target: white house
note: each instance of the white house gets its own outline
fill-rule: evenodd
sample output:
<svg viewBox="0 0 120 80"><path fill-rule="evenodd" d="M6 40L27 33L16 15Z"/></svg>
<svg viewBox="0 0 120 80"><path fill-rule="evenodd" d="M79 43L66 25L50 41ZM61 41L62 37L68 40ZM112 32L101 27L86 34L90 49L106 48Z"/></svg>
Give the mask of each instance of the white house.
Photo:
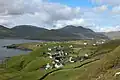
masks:
<svg viewBox="0 0 120 80"><path fill-rule="evenodd" d="M47 70L51 67L49 63L48 62L45 68Z"/></svg>
<svg viewBox="0 0 120 80"><path fill-rule="evenodd" d="M55 59L55 62L59 62L60 61Z"/></svg>
<svg viewBox="0 0 120 80"><path fill-rule="evenodd" d="M55 64L55 61L52 61L52 64Z"/></svg>
<svg viewBox="0 0 120 80"><path fill-rule="evenodd" d="M50 56L48 57L51 59L54 57Z"/></svg>
<svg viewBox="0 0 120 80"><path fill-rule="evenodd" d="M60 44L59 47L60 48L61 48Z"/></svg>
<svg viewBox="0 0 120 80"><path fill-rule="evenodd" d="M114 76L120 75L120 72L117 72L117 74L116 72Z"/></svg>
<svg viewBox="0 0 120 80"><path fill-rule="evenodd" d="M101 43L103 44L106 43L102 41Z"/></svg>
<svg viewBox="0 0 120 80"><path fill-rule="evenodd" d="M72 61L72 57L70 57L69 60L69 62L74 63L74 61Z"/></svg>
<svg viewBox="0 0 120 80"><path fill-rule="evenodd" d="M84 43L84 45L87 45L89 43Z"/></svg>
<svg viewBox="0 0 120 80"><path fill-rule="evenodd" d="M54 46L54 49L58 48L56 47L58 46Z"/></svg>
<svg viewBox="0 0 120 80"><path fill-rule="evenodd" d="M38 44L36 44L36 47L40 47L40 45Z"/></svg>
<svg viewBox="0 0 120 80"><path fill-rule="evenodd" d="M69 48L73 48L73 45L70 45Z"/></svg>
<svg viewBox="0 0 120 80"><path fill-rule="evenodd" d="M55 67L56 68L60 68L64 66L61 64L58 65L56 62Z"/></svg>
<svg viewBox="0 0 120 80"><path fill-rule="evenodd" d="M90 55L86 54L85 53L85 57L88 57Z"/></svg>
<svg viewBox="0 0 120 80"><path fill-rule="evenodd" d="M53 49L49 48L48 47L48 51L51 51Z"/></svg>
<svg viewBox="0 0 120 80"><path fill-rule="evenodd" d="M93 44L93 46L96 46L96 44Z"/></svg>
<svg viewBox="0 0 120 80"><path fill-rule="evenodd" d="M68 54L69 53L65 53L66 57Z"/></svg>
<svg viewBox="0 0 120 80"><path fill-rule="evenodd" d="M49 55L53 55L52 54L48 52L47 54Z"/></svg>

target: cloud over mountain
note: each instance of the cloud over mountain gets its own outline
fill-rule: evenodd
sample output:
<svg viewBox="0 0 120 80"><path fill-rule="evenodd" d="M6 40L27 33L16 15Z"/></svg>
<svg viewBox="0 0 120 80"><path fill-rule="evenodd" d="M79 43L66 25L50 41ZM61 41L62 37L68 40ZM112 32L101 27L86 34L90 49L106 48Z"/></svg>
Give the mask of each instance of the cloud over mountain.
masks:
<svg viewBox="0 0 120 80"><path fill-rule="evenodd" d="M22 25L26 24L38 26L50 29L53 28L58 28L62 27L66 25L78 25L87 27L92 29L95 31L100 31L100 28L102 28L106 29L106 26L110 26L111 28L115 26L119 25L120 18L119 14L120 10L119 8L120 2L119 0L88 0L92 2L90 3L96 4L97 2L97 5L92 7L84 7L78 6L72 7L74 6L68 6L67 4L63 4L52 2L51 2L48 0L0 0L0 24L3 25L10 27L12 27L16 25ZM110 6L111 4L112 6L112 7Z"/></svg>
<svg viewBox="0 0 120 80"><path fill-rule="evenodd" d="M14 21L14 24L30 24L30 23L34 25L48 26L52 25L53 22L60 20L67 20L72 19L77 17L79 18L81 13L80 12L80 8L78 7L74 8L66 6L67 5L62 5L58 3L51 3L47 1L43 0L39 1L41 0L9 0L11 1L5 0L1 0L0 3L0 14L1 16L5 16L11 15L13 17L11 18L7 18L8 21L9 19ZM3 17L2 20L5 20L5 18Z"/></svg>

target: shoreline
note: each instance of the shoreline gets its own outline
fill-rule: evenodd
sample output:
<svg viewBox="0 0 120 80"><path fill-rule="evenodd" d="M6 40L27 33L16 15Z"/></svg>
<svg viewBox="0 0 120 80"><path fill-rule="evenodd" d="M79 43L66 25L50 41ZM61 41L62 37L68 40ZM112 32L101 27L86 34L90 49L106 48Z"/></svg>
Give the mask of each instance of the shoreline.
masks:
<svg viewBox="0 0 120 80"><path fill-rule="evenodd" d="M12 45L3 46L1 47L8 49L16 49L24 51L32 51L34 50L23 47L18 46L15 44L10 44Z"/></svg>
<svg viewBox="0 0 120 80"><path fill-rule="evenodd" d="M1 39L6 39L17 40L21 40L19 39L24 40L29 40L42 41L44 42L45 40L45 42L48 41L46 42L51 41L49 42L54 41L60 41L58 42L66 41L70 41L83 40L95 40L97 39L88 38L84 39L84 38L79 39L79 38L68 39L70 38L62 39L34 39L22 38L0 38Z"/></svg>

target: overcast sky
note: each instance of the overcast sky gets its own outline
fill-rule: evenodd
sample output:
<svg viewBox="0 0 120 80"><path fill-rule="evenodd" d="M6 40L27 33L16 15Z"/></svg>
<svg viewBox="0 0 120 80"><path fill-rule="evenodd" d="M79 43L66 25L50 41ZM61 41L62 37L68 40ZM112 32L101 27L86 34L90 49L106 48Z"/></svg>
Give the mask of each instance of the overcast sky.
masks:
<svg viewBox="0 0 120 80"><path fill-rule="evenodd" d="M120 0L0 0L0 24L10 28L11 27L13 27L17 25L34 25L40 27L48 28L49 29L65 27L63 26L68 25L83 26L92 29L95 31L107 31L105 32L112 31L120 31Z"/></svg>

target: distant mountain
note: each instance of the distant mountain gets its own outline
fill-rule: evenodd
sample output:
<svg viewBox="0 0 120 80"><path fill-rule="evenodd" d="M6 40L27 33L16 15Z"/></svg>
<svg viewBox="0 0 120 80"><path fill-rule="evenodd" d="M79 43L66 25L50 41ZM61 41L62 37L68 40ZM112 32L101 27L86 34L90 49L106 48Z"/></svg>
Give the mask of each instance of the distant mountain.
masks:
<svg viewBox="0 0 120 80"><path fill-rule="evenodd" d="M88 28L85 28L81 26L77 26L69 25L67 26L58 30L63 31L64 31L68 33L73 33L71 34L77 35L84 39L85 37L85 39L88 38L88 39L93 38L107 38L105 35L96 33L92 30Z"/></svg>
<svg viewBox="0 0 120 80"><path fill-rule="evenodd" d="M114 31L112 32L104 32L103 34L107 36L112 39L120 39L120 31Z"/></svg>
<svg viewBox="0 0 120 80"><path fill-rule="evenodd" d="M70 33L64 32L66 31L54 30L49 30L47 31L46 31L41 34L40 35L42 39L45 39L50 40L48 39L53 40L67 40L76 39L80 39L80 36Z"/></svg>
<svg viewBox="0 0 120 80"><path fill-rule="evenodd" d="M24 38L28 38L37 37L42 33L45 31L49 31L46 29L42 28L30 25L18 25L20 26L16 26L11 29L14 33L15 31L15 34L18 36L16 37Z"/></svg>
<svg viewBox="0 0 120 80"><path fill-rule="evenodd" d="M43 28L38 27L30 25L18 25L20 26L16 26L10 29L5 27L1 27L0 30L0 34L1 32L0 36L1 36L5 37L4 36L8 37L17 38L31 39L35 39L48 40L65 40L80 39L90 39L94 38L98 39L103 38L108 38L102 34L101 34L96 33L90 29L82 27L83 26L78 26L78 27L70 25L63 27L65 28L58 29L54 29L50 30ZM5 32L7 33L3 34Z"/></svg>
<svg viewBox="0 0 120 80"><path fill-rule="evenodd" d="M13 37L14 35L13 31L8 28L4 27L5 26L0 25L0 38Z"/></svg>

